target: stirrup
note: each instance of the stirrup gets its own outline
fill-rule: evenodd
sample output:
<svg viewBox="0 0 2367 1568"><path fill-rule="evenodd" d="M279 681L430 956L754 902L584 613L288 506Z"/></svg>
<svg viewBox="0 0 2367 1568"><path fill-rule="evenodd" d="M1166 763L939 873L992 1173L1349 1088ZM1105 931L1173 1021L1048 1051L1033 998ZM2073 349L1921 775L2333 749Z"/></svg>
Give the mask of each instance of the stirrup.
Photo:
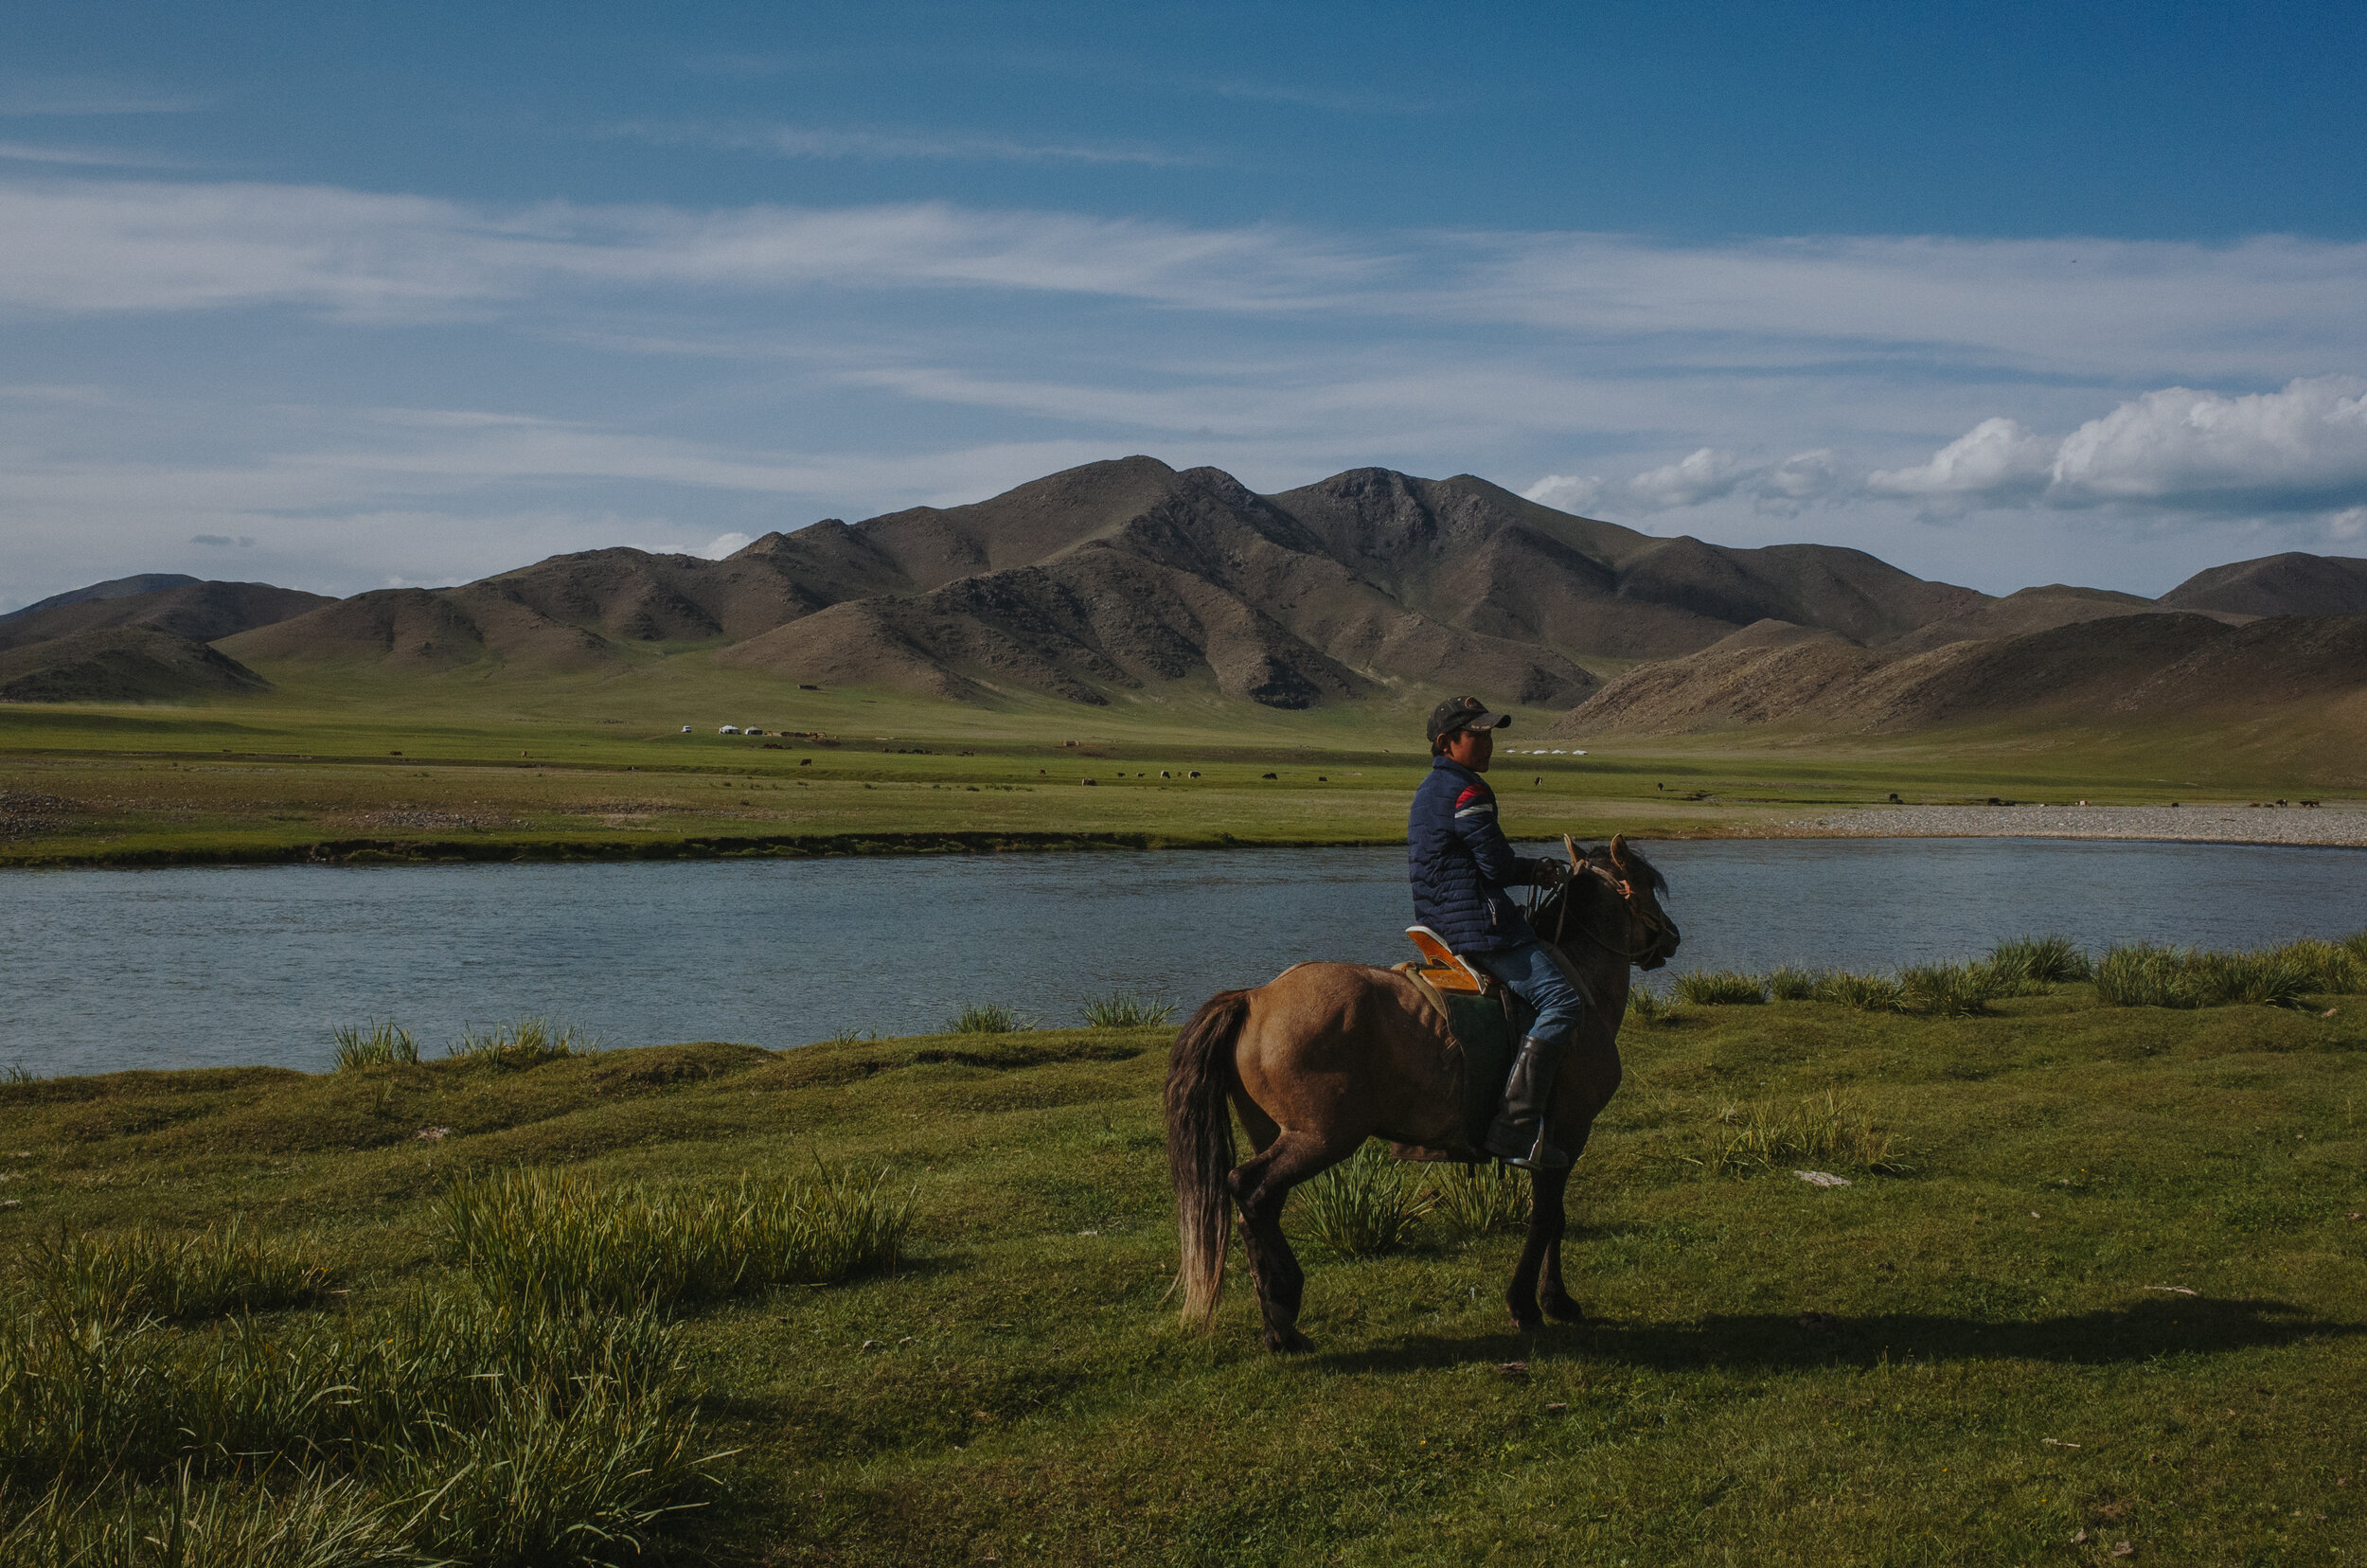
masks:
<svg viewBox="0 0 2367 1568"><path fill-rule="evenodd" d="M1491 1127L1484 1144L1488 1154L1513 1168L1548 1171L1570 1168L1572 1163L1570 1156L1548 1139L1541 1116L1526 1151L1515 1154L1501 1153L1495 1146L1498 1140L1496 1127ZM1513 1137L1521 1136L1518 1123L1507 1130Z"/></svg>

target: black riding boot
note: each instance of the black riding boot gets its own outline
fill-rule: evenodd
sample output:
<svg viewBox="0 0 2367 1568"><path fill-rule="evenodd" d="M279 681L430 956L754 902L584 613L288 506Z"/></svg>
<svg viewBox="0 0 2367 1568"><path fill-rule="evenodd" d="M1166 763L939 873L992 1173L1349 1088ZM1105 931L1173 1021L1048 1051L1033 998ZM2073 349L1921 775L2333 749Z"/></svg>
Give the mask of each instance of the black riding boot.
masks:
<svg viewBox="0 0 2367 1568"><path fill-rule="evenodd" d="M1486 1151L1518 1167L1550 1170L1569 1167L1571 1158L1545 1136L1544 1114L1555 1078L1567 1047L1529 1036L1522 1041L1504 1088L1503 1106L1485 1137Z"/></svg>

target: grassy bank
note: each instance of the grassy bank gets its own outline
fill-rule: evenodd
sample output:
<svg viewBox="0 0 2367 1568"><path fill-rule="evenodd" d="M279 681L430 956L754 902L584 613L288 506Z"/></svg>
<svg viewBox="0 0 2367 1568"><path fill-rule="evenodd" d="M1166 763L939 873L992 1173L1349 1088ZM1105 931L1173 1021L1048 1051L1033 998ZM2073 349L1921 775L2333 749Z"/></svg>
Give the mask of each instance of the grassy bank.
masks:
<svg viewBox="0 0 2367 1568"><path fill-rule="evenodd" d="M1576 1180L1572 1277L1590 1322L1518 1337L1496 1301L1517 1244L1484 1194L1431 1194L1397 1251L1358 1261L1308 1244L1309 1357L1280 1362L1259 1352L1238 1279L1211 1342L1182 1339L1161 1299L1175 1255L1156 1104L1168 1027L968 1035L771 1052L720 1043L567 1056L505 1071L493 1059L379 1065L315 1077L265 1069L130 1075L0 1085L1 1230L18 1311L37 1293L43 1239L68 1231L238 1234L286 1290L243 1330L199 1318L154 1324L158 1345L212 1345L225 1332L312 1345L349 1325L415 1322L420 1305L598 1269L543 1260L549 1212L614 1214L624 1235L735 1236L723 1221L667 1221L685 1202L854 1171L913 1205L893 1268L809 1270L775 1284L699 1263L648 1322L601 1306L615 1398L585 1417L529 1392L526 1406L646 1444L666 1488L625 1496L614 1515L667 1559L779 1563L1140 1562L1975 1563L2114 1560L2253 1563L2353 1560L2367 1539L2367 1410L2356 1397L2367 1291L2367 1003L2325 995L2286 1008L2107 1007L2086 984L2056 984L1949 1019L1807 1001L1684 1005L1628 1028L1628 1078ZM494 1539L492 1514L418 1538L464 1561L535 1560ZM189 1484L232 1513L293 1481L218 1466ZM458 1336L538 1388L525 1340L491 1320ZM361 1461L316 1473L302 1506L334 1516L344 1475L382 1476ZM173 1488L169 1454L151 1455L149 1508ZM420 1438L435 1473L483 1474ZM39 1488L16 1485L5 1506L23 1520ZM1795 1163L1850 1184L1809 1185ZM428 1379L418 1400L462 1397Z"/></svg>
<svg viewBox="0 0 2367 1568"><path fill-rule="evenodd" d="M848 690L783 692L775 683L685 685L555 677L532 685L311 678L287 673L276 694L200 707L0 705L0 865L216 864L708 857L739 854L890 853L1052 846L1383 844L1402 839L1405 802L1427 763L1418 704L1378 703L1290 713L1181 698L1089 708L1037 700L988 709ZM2144 802L2342 794L2343 779L2179 738L1979 734L1909 740L1813 737L1746 745L1734 737L1590 745L1588 757L1508 755L1542 744L1555 714L1520 711L1493 773L1511 826L1525 834L1680 836L1780 830L1806 812L1883 803ZM762 737L719 735L722 722L764 728Z"/></svg>

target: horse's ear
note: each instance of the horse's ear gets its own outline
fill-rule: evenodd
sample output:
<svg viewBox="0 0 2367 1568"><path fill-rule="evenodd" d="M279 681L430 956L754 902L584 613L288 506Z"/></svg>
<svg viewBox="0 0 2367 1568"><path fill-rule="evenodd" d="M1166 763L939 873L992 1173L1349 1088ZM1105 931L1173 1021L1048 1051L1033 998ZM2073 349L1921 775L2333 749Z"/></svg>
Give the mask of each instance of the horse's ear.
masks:
<svg viewBox="0 0 2367 1568"><path fill-rule="evenodd" d="M1624 834L1614 833L1609 846L1610 853L1612 863L1624 873L1628 867L1628 858Z"/></svg>

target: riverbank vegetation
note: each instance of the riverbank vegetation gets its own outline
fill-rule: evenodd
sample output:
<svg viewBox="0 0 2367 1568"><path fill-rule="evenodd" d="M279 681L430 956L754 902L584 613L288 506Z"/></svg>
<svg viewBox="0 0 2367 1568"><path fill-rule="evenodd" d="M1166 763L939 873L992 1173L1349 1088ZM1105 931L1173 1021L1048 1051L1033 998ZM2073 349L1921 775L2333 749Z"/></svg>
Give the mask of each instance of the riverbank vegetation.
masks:
<svg viewBox="0 0 2367 1568"><path fill-rule="evenodd" d="M1569 1272L1588 1322L1517 1335L1498 1298L1519 1245L1517 1184L1366 1157L1338 1177L1356 1234L1315 1246L1310 1192L1285 1215L1308 1264L1308 1357L1266 1356L1237 1277L1212 1339L1181 1336L1166 1295L1175 1253L1158 1109L1168 1027L968 1034L768 1050L716 1043L574 1053L507 1072L472 1056L303 1074L263 1068L0 1083L0 1253L10 1328L0 1352L0 1562L171 1562L1237 1563L1504 1561L1967 1564L2045 1561L2326 1561L2367 1533L2367 1417L2353 1377L2367 1323L2367 1005L2330 993L2301 1007L2121 1007L2071 982L2036 984L1971 1017L1918 1017L1808 999L1666 1007L1626 1031L1627 1079L1575 1175Z"/></svg>
<svg viewBox="0 0 2367 1568"><path fill-rule="evenodd" d="M1215 698L1083 705L1030 697L988 708L846 688L806 692L757 681L653 687L554 676L530 686L294 683L274 694L193 706L0 704L0 865L338 863L603 859L1402 842L1406 800L1429 762L1420 731L1430 696L1283 712ZM1815 747L1754 745L1730 735L1602 745L1548 737L1556 713L1518 709L1492 775L1517 833L1665 836L1810 830L1818 814L1889 802L2155 804L2340 797L2359 784L2150 731L2142 744L1972 731L1948 739L1822 738Z"/></svg>
<svg viewBox="0 0 2367 1568"><path fill-rule="evenodd" d="M2117 944L2094 959L2064 936L2024 937L2001 944L1984 960L1907 966L1884 975L1780 968L1763 975L1728 971L1695 971L1677 975L1666 998L1640 988L1630 997L1630 1010L1651 1022L1672 1003L1702 1007L1758 1005L1772 1001L1824 1001L1864 1011L1935 1017L1980 1016L2001 998L2044 993L2056 983L2092 980L2095 998L2108 1006L2192 1008L2250 1005L2300 1008L2316 996L2367 993L2367 931L2338 941L2309 938L2254 952L2224 953L2147 943Z"/></svg>

